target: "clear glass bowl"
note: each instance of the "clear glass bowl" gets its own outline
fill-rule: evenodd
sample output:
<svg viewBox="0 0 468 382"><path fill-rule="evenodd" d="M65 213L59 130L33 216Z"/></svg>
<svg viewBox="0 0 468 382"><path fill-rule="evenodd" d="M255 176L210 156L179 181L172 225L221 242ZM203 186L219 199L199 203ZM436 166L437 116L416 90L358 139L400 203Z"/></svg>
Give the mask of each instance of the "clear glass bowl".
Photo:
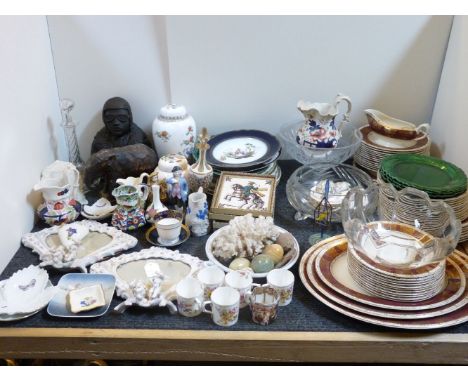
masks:
<svg viewBox="0 0 468 382"><path fill-rule="evenodd" d="M309 148L297 143L296 138L297 131L305 121L299 121L293 123L284 125L280 130L279 137L283 148L290 156L305 165L323 163L330 167L342 163L354 155L358 148L362 140L362 135L359 129L350 127L346 128L342 131L342 136L339 140L336 148Z"/></svg>
<svg viewBox="0 0 468 382"><path fill-rule="evenodd" d="M330 180L331 189L328 196L328 200L333 209L332 210L331 222L341 222L341 203L349 190L357 186L365 188L369 187L373 182L369 175L362 171L352 166L343 164L331 167L327 164L316 164L314 165L306 165L299 168L291 175L287 183L286 188L287 197L289 202L297 212L295 216L296 220L302 220L313 216L315 210L323 197L323 189L325 180Z"/></svg>
<svg viewBox="0 0 468 382"><path fill-rule="evenodd" d="M417 268L428 264L442 261L455 250L461 231L460 221L456 219L453 209L443 201L432 201L425 192L411 188L405 188L398 192L391 184L380 191L378 186L373 185L365 189L357 187L348 192L342 203L341 214L343 227L348 240L348 245L351 250L364 255L371 260L385 266L389 272L394 272L395 268L399 269ZM388 203L387 198L393 199L393 203ZM383 199L383 191L387 197ZM432 229L437 226L437 230Z"/></svg>

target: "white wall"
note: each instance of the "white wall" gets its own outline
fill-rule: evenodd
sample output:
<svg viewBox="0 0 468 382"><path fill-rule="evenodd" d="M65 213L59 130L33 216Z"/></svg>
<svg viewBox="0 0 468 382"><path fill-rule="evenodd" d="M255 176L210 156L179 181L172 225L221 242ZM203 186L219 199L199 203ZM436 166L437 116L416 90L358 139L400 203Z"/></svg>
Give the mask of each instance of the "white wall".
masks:
<svg viewBox="0 0 468 382"><path fill-rule="evenodd" d="M434 155L442 156L445 159L454 163L460 167L468 174L468 155L466 154L467 146L468 122L466 110L468 103L467 99L468 91L468 16L455 16L454 22L441 79L432 121L432 136L436 144L432 146Z"/></svg>
<svg viewBox="0 0 468 382"><path fill-rule="evenodd" d="M25 17L13 17L1 16L0 21L0 105L2 105L2 138L0 142L0 178L3 184L0 202L0 209L2 216L0 223L1 238L0 267L1 272L19 247L21 236L32 229L35 213L34 209L41 200L40 194L32 192L32 187L39 179L41 171L44 167L56 159L66 159L66 152L62 129L60 125L60 110L49 40L46 18L41 16Z"/></svg>
<svg viewBox="0 0 468 382"><path fill-rule="evenodd" d="M362 109L377 108L393 116L418 123L430 121L451 24L452 17L417 16L413 17L339 17L335 16L273 17L188 17L174 16L167 19L167 30L172 102L185 104L200 126L205 126L214 133L231 129L250 128L277 131L283 123L302 118L296 108L297 101L302 98L311 101L330 102L338 92L349 95L354 102L352 122L358 126L366 122Z"/></svg>
<svg viewBox="0 0 468 382"><path fill-rule="evenodd" d="M124 97L130 102L135 122L151 136L151 125L161 106L167 103L169 96L169 78L167 60L165 17L161 16L48 16L52 48L60 97L73 99L76 105L72 114L79 123L77 131L82 158L86 160L89 156L91 144L95 134L103 125L101 118L102 106L107 99L116 96Z"/></svg>
<svg viewBox="0 0 468 382"><path fill-rule="evenodd" d="M184 104L200 126L205 126L213 133L240 128L256 128L276 132L283 123L301 119L295 105L300 98L316 101L330 102L338 91L347 94L354 100L353 123L359 125L365 122L363 109L373 107L396 117L419 123L430 121L453 17L410 16L367 17L311 16L296 17L244 16L225 17L175 16L53 16L48 18L60 96L76 100L75 118L80 122L78 133L82 156L87 159L94 133L103 126L100 114L103 102L111 96L119 95L128 99L133 107L136 122L150 135L152 121L161 106L170 101Z"/></svg>

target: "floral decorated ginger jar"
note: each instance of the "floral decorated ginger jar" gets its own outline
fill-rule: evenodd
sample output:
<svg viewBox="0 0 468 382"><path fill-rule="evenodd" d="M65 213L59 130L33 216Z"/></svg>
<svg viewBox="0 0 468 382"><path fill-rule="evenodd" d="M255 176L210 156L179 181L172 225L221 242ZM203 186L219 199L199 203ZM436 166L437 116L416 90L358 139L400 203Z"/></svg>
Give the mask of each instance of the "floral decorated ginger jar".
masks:
<svg viewBox="0 0 468 382"><path fill-rule="evenodd" d="M179 154L191 159L194 148L196 133L196 125L194 120L187 112L185 106L178 106L172 104L161 107L159 116L153 122L152 128L153 138L157 153L161 156L171 154Z"/></svg>

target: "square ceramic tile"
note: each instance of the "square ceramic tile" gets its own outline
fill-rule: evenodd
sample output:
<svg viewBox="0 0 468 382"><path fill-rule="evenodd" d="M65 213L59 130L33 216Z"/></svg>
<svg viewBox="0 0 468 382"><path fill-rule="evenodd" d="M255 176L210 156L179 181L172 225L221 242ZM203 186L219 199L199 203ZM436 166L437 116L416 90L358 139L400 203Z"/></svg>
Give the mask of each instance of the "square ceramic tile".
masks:
<svg viewBox="0 0 468 382"><path fill-rule="evenodd" d="M114 276L109 274L96 274L74 273L70 273L62 276L57 286L57 293L48 306L47 311L51 316L74 318L88 318L101 316L105 314L109 308L114 293L116 280ZM87 311L72 313L67 302L67 294L72 289L79 289L100 284L103 290L106 304L103 306Z"/></svg>

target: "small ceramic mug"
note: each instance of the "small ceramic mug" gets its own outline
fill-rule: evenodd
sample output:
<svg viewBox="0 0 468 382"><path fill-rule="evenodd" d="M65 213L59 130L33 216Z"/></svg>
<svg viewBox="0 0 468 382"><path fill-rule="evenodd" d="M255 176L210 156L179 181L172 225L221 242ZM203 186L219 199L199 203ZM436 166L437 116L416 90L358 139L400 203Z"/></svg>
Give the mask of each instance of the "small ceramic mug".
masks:
<svg viewBox="0 0 468 382"><path fill-rule="evenodd" d="M244 269L240 270L234 270L229 272L225 277L225 285L235 289L240 293L240 308L245 308L248 304L245 298L246 294L251 291L252 287L261 285L253 283L253 271L250 269Z"/></svg>
<svg viewBox="0 0 468 382"><path fill-rule="evenodd" d="M180 220L175 218L163 218L155 223L158 235L158 242L164 245L176 243L178 241L180 234L182 225Z"/></svg>
<svg viewBox="0 0 468 382"><path fill-rule="evenodd" d="M204 293L202 284L196 279L191 277L183 278L176 286L177 302L178 312L182 315L188 317L193 317L201 314L203 307L203 297Z"/></svg>
<svg viewBox="0 0 468 382"><path fill-rule="evenodd" d="M246 295L246 300L249 302L252 319L255 323L262 325L268 325L276 319L278 311L279 295L277 291L274 288L266 286L262 286L260 287L256 287Z"/></svg>
<svg viewBox="0 0 468 382"><path fill-rule="evenodd" d="M240 293L236 289L229 287L220 287L215 289L211 295L211 301L205 301L203 305L203 312L211 314L214 323L221 326L231 326L237 323L239 314ZM208 305L211 305L211 310L206 309Z"/></svg>
<svg viewBox="0 0 468 382"><path fill-rule="evenodd" d="M283 269L274 269L267 274L267 283L263 286L269 286L273 288L278 292L279 296L279 305L284 306L288 305L292 301L294 283L295 279L293 274L291 271Z"/></svg>
<svg viewBox="0 0 468 382"><path fill-rule="evenodd" d="M197 279L202 283L204 290L204 299L209 300L213 291L217 288L223 285L225 274L221 269L216 266L208 266L199 271L197 275Z"/></svg>

